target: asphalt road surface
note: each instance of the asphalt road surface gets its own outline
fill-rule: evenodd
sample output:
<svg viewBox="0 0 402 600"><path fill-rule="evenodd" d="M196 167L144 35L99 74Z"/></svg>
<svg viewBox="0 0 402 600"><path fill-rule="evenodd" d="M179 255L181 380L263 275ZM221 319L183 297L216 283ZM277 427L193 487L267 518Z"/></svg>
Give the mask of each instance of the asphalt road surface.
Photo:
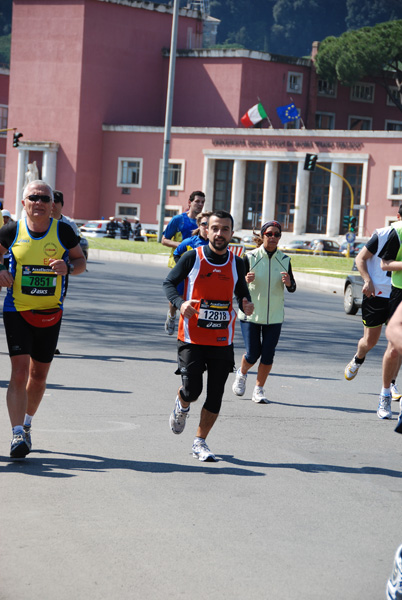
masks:
<svg viewBox="0 0 402 600"><path fill-rule="evenodd" d="M396 421L381 421L376 416L385 338L373 349L355 380L347 383L342 372L354 353L362 329L360 316L345 316L340 295L301 291L286 295L286 320L267 387L270 405L256 405L250 400L256 372L252 370L244 399L233 396L231 389L234 376L229 377L221 414L207 441L220 462L202 463L192 457L191 449L203 397L193 406L183 434L173 436L167 423L180 381L176 374L176 341L162 330L167 306L160 284L167 270L156 266L90 262L87 274L71 278L59 346L61 353L52 364L45 397L33 424L33 451L25 461L9 461L9 447L11 435L5 400L10 369L4 334L0 335L1 392L3 396L0 412L0 600L165 599L220 600L382 600L396 548L402 541L401 529L397 518L402 491L401 437L393 432ZM239 327L236 336L237 365L244 347ZM392 403L396 417L399 405Z"/></svg>

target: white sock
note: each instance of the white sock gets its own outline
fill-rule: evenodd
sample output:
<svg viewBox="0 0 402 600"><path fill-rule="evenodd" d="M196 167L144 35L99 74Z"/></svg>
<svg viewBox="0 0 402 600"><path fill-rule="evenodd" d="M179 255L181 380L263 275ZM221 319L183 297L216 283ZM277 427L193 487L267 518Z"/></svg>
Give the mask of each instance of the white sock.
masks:
<svg viewBox="0 0 402 600"><path fill-rule="evenodd" d="M391 392L390 388L386 388L382 387L381 391L381 395L387 396L391 395Z"/></svg>
<svg viewBox="0 0 402 600"><path fill-rule="evenodd" d="M181 402L180 396L178 396L178 400L180 407L180 408L182 412L186 412L189 411L190 406L189 406L186 408L184 408Z"/></svg>
<svg viewBox="0 0 402 600"><path fill-rule="evenodd" d="M26 414L25 415L24 422L24 426L31 426L32 421L33 417L33 416Z"/></svg>

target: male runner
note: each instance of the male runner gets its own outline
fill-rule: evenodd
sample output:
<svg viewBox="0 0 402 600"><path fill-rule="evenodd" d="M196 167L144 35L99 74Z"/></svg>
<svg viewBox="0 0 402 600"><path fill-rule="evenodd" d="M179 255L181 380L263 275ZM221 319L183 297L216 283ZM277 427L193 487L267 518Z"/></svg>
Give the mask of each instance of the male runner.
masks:
<svg viewBox="0 0 402 600"><path fill-rule="evenodd" d="M243 261L227 249L233 233L233 220L231 215L225 211L216 211L210 216L208 224L208 244L189 251L183 255L167 277L163 284L167 298L180 312L178 339L178 363L182 381L169 422L173 433L180 434L184 429L191 403L197 400L203 389L203 373L206 369L208 374L206 399L202 409L199 425L192 448L193 456L201 461L216 461L216 457L207 446L206 439L216 420L220 411L225 384L229 374L234 369L234 358L233 341L236 314L233 307L233 294L236 295L239 305L245 314L251 315L254 309L246 283ZM177 291L177 286L181 281L185 282L183 299Z"/></svg>
<svg viewBox="0 0 402 600"><path fill-rule="evenodd" d="M356 257L356 265L364 281L363 289L362 318L364 329L363 337L359 340L356 354L346 367L344 374L347 381L355 378L360 367L363 363L367 354L377 343L381 335L382 327L389 320L389 308L391 289L391 278L381 267L381 260L379 256L386 244L392 226L377 229L369 240ZM394 400L398 400L402 397L397 388L396 379L400 366L400 361L396 361L392 374L389 393ZM390 418L391 410L387 399L380 399L380 404L377 415L381 418ZM401 216L402 209L398 214L398 220Z"/></svg>
<svg viewBox="0 0 402 600"><path fill-rule="evenodd" d="M10 453L11 458L24 458L31 450L31 423L44 394L47 376L57 343L61 322L65 278L68 273L76 275L85 271L86 262L79 243L79 239L69 225L51 218L53 203L53 191L44 181L36 180L24 187L22 203L26 212L26 218L5 225L0 231L0 255L10 252L9 270L0 264L0 286L8 288L3 307L3 317L11 363L11 376L7 394L7 403L13 434Z"/></svg>
<svg viewBox="0 0 402 600"><path fill-rule="evenodd" d="M400 220L392 225L386 242L382 250L379 255L382 260L381 267L384 271L391 272L391 289L389 311L389 318L391 318L398 307L402 300L402 221ZM380 401L377 413L380 418L385 418L392 419L391 401L391 395L390 391L392 378L398 365L400 365L401 358L391 341L389 341L383 358L382 379L382 387L380 395ZM402 205L398 211L400 215L402 211Z"/></svg>
<svg viewBox="0 0 402 600"><path fill-rule="evenodd" d="M187 212L174 216L169 223L163 233L161 243L166 246L171 248L171 254L167 265L172 269L175 265L175 261L173 255L174 249L185 239L192 236L192 231L197 228L196 217L203 209L205 201L205 194L201 191L194 191L190 194L189 201L189 207ZM168 335L173 335L175 329L176 307L169 303L169 307L165 324L165 330ZM183 285L178 289L181 296L183 292Z"/></svg>

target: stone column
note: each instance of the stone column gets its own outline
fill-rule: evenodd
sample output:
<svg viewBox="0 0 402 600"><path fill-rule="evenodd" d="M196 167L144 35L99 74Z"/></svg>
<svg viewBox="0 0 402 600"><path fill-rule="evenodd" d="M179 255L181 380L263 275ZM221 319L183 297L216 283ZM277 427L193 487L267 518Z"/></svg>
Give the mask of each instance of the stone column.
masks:
<svg viewBox="0 0 402 600"><path fill-rule="evenodd" d="M18 164L17 179L16 194L15 215L17 220L21 217L22 209L22 194L24 186L25 174L27 170L28 166L29 152L27 149L21 148L18 151Z"/></svg>
<svg viewBox="0 0 402 600"><path fill-rule="evenodd" d="M231 211L234 221L234 231L242 229L243 214L244 204L245 186L246 164L246 160L235 159L233 167L232 193L231 196Z"/></svg>
<svg viewBox="0 0 402 600"><path fill-rule="evenodd" d="M296 185L295 202L294 232L295 235L300 235L305 233L306 231L308 208L309 185L310 177L309 172L304 170L304 160L298 162L297 179Z"/></svg>
<svg viewBox="0 0 402 600"><path fill-rule="evenodd" d="M44 181L54 189L56 184L56 172L57 152L53 149L47 149L43 151L42 177L43 182Z"/></svg>
<svg viewBox="0 0 402 600"><path fill-rule="evenodd" d="M262 216L261 225L268 221L275 219L275 213L276 195L277 185L278 163L277 161L268 160L265 164L263 197L262 204Z"/></svg>
<svg viewBox="0 0 402 600"><path fill-rule="evenodd" d="M331 163L331 171L329 192L327 222L326 235L332 237L339 235L340 229L341 210L342 198L343 181L339 175L343 177L344 163Z"/></svg>
<svg viewBox="0 0 402 600"><path fill-rule="evenodd" d="M202 191L204 191L206 198L204 206L205 211L213 211L214 189L214 182L215 164L215 160L204 156L204 161L203 184Z"/></svg>

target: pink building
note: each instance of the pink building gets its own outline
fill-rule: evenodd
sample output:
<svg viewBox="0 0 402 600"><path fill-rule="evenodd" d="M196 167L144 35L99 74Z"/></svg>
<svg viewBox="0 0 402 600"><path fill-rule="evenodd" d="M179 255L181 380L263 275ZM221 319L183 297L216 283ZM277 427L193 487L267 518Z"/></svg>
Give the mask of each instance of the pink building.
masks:
<svg viewBox="0 0 402 600"><path fill-rule="evenodd" d="M4 203L4 190L6 166L6 153L7 131L1 131L8 128L8 115L9 93L9 70L5 68L0 68L0 202Z"/></svg>
<svg viewBox="0 0 402 600"><path fill-rule="evenodd" d="M369 235L374 228L390 222L402 200L402 114L387 98L382 86L363 81L350 88L318 80L312 60L239 50L224 51L200 49L204 24L195 11L180 10L168 192L166 198L166 219L183 210L192 189L205 189L208 208L225 208L233 213L237 230L249 230L263 219L276 218L282 221L286 230L298 234L308 232L334 236L344 232L342 217L351 209L351 196L343 177L352 185L360 235ZM157 225L159 219L160 175L172 16L169 6L133 0L78 0L64 4L56 0L14 0L8 122L24 133L18 149L12 148L12 136L8 136L5 206L18 213L27 164L36 161L42 178L65 193L66 213L78 220L115 216L139 217L142 223ZM273 128L243 129L239 119L260 97ZM302 119L283 126L276 113L276 109L293 101ZM305 153L318 154L318 163L332 172L317 168L313 174L303 170ZM27 50L24 40L28 36L38 41Z"/></svg>

